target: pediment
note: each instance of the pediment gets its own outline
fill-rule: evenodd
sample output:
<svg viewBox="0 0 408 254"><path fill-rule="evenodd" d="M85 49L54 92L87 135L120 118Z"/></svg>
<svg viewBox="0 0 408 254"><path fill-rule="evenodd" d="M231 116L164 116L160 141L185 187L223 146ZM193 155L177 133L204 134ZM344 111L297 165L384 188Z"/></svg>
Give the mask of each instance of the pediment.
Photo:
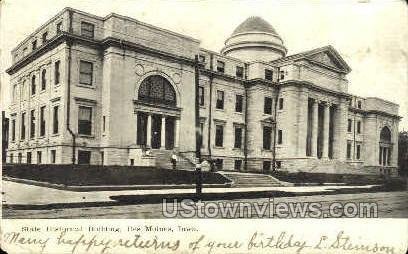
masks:
<svg viewBox="0 0 408 254"><path fill-rule="evenodd" d="M311 53L306 55L306 58L313 63L321 65L341 72L348 73L352 70L350 68L347 64L342 58L336 50L330 46L328 46L318 52L309 52Z"/></svg>

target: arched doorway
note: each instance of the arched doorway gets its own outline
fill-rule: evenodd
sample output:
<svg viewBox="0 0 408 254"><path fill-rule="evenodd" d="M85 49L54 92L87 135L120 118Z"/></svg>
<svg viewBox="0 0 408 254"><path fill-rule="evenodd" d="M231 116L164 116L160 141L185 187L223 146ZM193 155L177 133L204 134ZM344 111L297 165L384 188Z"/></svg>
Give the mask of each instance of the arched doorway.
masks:
<svg viewBox="0 0 408 254"><path fill-rule="evenodd" d="M392 151L391 133L390 129L386 126L381 129L380 135L379 150L379 165L384 166L390 166Z"/></svg>
<svg viewBox="0 0 408 254"><path fill-rule="evenodd" d="M151 75L144 79L140 85L138 91L138 104L137 121L137 145L146 146L155 149L173 149L175 144L175 129L176 115L173 111L177 111L177 102L176 93L170 82L162 76L158 75Z"/></svg>

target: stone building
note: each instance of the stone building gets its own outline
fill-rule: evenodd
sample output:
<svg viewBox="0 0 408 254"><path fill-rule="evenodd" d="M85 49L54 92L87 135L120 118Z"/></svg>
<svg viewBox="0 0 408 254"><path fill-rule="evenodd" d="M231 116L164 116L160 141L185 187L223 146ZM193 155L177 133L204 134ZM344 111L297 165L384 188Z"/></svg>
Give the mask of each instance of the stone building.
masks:
<svg viewBox="0 0 408 254"><path fill-rule="evenodd" d="M193 159L196 146L196 130L199 134L203 158L212 158L219 169L249 171L269 171L275 164L278 170L324 172L393 173L397 166L398 109L398 105L378 98L363 98L349 94L346 76L351 70L334 47L328 46L287 56L287 50L282 39L271 25L259 17L250 17L235 29L219 53L200 48L200 42L196 39L157 27L114 13L101 17L69 8L65 9L40 27L12 50L13 64L7 71L11 78L10 133L9 138L8 161L14 163L84 163L110 165L166 165L173 150L179 154L180 161ZM196 128L196 95L199 106L199 123ZM150 148L150 156L144 152Z"/></svg>

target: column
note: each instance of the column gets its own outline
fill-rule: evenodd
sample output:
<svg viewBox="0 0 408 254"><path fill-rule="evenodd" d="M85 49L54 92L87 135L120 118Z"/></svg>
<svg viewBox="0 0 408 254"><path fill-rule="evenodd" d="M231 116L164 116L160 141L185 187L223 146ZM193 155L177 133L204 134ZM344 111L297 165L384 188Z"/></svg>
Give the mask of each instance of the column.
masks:
<svg viewBox="0 0 408 254"><path fill-rule="evenodd" d="M323 151L322 158L328 158L328 154L329 148L328 150L329 144L329 132L330 110L330 106L327 102L325 105L324 103L324 120L323 125L324 123L323 132Z"/></svg>
<svg viewBox="0 0 408 254"><path fill-rule="evenodd" d="M312 121L312 145L311 147L312 151L312 155L313 157L317 157L317 147L318 129L318 101L316 100L314 100L312 111L313 112Z"/></svg>
<svg viewBox="0 0 408 254"><path fill-rule="evenodd" d="M166 145L165 147L166 133L166 119L165 115L162 115L161 122L161 149L165 149Z"/></svg>
<svg viewBox="0 0 408 254"><path fill-rule="evenodd" d="M179 138L180 134L179 136L180 132L180 119L177 118L175 121L175 133L174 146L177 148L179 148Z"/></svg>
<svg viewBox="0 0 408 254"><path fill-rule="evenodd" d="M151 146L151 127L152 115L149 113L148 112L147 119L147 127L146 134L147 132L146 139L146 146L150 148Z"/></svg>

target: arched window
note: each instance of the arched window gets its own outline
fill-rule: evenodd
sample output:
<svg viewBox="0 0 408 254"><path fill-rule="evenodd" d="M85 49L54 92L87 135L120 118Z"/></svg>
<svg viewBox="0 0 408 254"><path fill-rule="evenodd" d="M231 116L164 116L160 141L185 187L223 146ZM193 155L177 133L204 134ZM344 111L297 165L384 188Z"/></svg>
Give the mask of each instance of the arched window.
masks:
<svg viewBox="0 0 408 254"><path fill-rule="evenodd" d="M150 103L157 104L162 104L167 105L176 106L176 94L172 86L168 80L161 76L157 75L152 75L143 80L139 88L138 93L138 100Z"/></svg>
<svg viewBox="0 0 408 254"><path fill-rule="evenodd" d="M389 128L385 126L386 127L383 127L380 133L380 142L389 143L391 142L391 132Z"/></svg>
<svg viewBox="0 0 408 254"><path fill-rule="evenodd" d="M45 90L46 88L46 70L44 70L46 69L42 70L41 79L41 90Z"/></svg>

